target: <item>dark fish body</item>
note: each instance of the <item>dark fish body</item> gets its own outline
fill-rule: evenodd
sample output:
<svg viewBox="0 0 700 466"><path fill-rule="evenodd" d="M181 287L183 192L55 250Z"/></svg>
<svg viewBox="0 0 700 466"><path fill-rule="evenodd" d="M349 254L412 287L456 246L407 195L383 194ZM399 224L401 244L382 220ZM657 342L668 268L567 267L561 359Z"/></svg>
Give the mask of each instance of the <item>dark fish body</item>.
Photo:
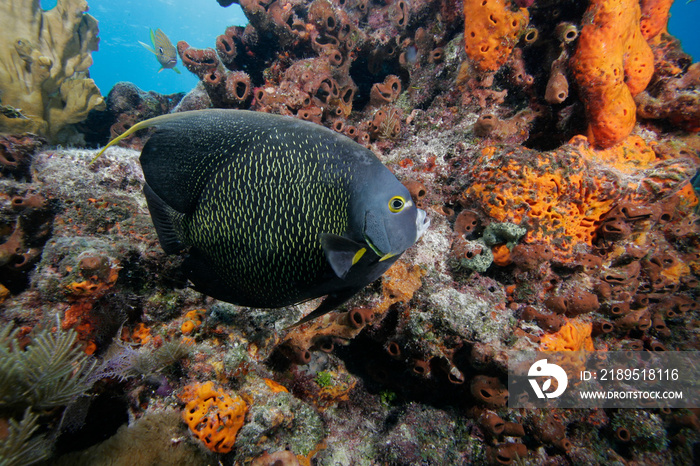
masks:
<svg viewBox="0 0 700 466"><path fill-rule="evenodd" d="M188 249L189 255L183 266L197 289L215 298L245 306L271 308L293 304L325 295L329 296L313 315L318 315L340 304L385 272L404 250L414 243L427 226L424 213L414 206L407 190L370 151L347 138L321 126L292 118L254 112L230 110L207 110L168 115L150 120L157 129L144 148L140 159L147 184L144 191L164 251L174 253Z"/></svg>

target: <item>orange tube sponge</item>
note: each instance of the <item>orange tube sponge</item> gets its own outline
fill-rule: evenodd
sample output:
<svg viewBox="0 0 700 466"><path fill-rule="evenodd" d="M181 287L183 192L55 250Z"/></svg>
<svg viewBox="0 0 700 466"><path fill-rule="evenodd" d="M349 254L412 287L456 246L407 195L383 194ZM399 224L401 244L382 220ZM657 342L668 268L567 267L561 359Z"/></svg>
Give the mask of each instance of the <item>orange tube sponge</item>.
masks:
<svg viewBox="0 0 700 466"><path fill-rule="evenodd" d="M641 31L644 38L649 40L655 37L666 27L669 16L669 12L674 0L640 0L641 10Z"/></svg>
<svg viewBox="0 0 700 466"><path fill-rule="evenodd" d="M219 388L214 388L214 382L209 382L185 387L185 393L182 397L187 403L182 415L184 420L194 434L198 438L211 450L218 453L226 453L230 452L235 442L237 434L244 423L245 416L247 412L247 405L244 400L237 395L231 396Z"/></svg>
<svg viewBox="0 0 700 466"><path fill-rule="evenodd" d="M637 0L592 0L584 18L591 18L584 21L576 51L570 62L570 66L586 108L588 119L588 137L597 148L607 148L617 143L630 134L636 121L636 107L633 97L645 89L654 72L654 59L652 51L642 35L640 28L640 8Z"/></svg>
<svg viewBox="0 0 700 466"><path fill-rule="evenodd" d="M528 11L524 8L517 8L508 0L464 0L465 29L465 51L480 71L496 71L506 62L518 40L520 35L528 25L529 19Z"/></svg>

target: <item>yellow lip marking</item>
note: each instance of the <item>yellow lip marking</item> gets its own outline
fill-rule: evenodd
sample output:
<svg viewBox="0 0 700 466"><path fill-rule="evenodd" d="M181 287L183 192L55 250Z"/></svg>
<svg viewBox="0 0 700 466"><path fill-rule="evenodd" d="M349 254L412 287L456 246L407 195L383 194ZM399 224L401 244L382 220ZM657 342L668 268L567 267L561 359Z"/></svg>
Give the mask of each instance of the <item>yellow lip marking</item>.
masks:
<svg viewBox="0 0 700 466"><path fill-rule="evenodd" d="M388 259L396 255L393 253L387 253L379 259L380 262Z"/></svg>

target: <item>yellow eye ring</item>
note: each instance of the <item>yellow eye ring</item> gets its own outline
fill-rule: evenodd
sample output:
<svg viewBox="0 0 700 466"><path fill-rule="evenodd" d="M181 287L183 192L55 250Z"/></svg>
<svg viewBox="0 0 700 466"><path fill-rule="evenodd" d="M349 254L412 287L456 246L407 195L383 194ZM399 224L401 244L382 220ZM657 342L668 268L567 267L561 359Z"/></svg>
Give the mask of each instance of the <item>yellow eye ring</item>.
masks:
<svg viewBox="0 0 700 466"><path fill-rule="evenodd" d="M389 209L392 213L396 213L401 211L405 207L406 203L405 199L403 197L399 196L393 196L389 201L388 205Z"/></svg>

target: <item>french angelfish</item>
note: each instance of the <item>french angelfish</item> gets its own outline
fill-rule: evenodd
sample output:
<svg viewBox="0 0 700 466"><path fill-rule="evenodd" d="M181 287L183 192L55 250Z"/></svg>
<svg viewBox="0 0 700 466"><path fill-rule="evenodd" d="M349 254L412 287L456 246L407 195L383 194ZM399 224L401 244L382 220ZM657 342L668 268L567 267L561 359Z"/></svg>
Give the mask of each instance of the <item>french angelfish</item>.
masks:
<svg viewBox="0 0 700 466"><path fill-rule="evenodd" d="M146 182L144 193L162 248L170 254L188 251L183 266L195 289L220 300L248 307L278 308L326 295L321 305L297 324L305 322L336 308L383 274L405 250L415 243L430 225L425 212L415 206L408 191L371 151L344 136L322 126L294 118L250 111L210 109L164 115L140 122L109 143L95 158L110 146L137 130L149 127L157 128L143 149L140 158Z"/></svg>
<svg viewBox="0 0 700 466"><path fill-rule="evenodd" d="M152 46L150 46L140 41L139 42L141 45L154 54L161 65L161 67L158 72L160 73L163 69L172 69L178 74L182 73L176 68L177 60L177 50L168 37L158 28L156 31L150 30L150 35Z"/></svg>

